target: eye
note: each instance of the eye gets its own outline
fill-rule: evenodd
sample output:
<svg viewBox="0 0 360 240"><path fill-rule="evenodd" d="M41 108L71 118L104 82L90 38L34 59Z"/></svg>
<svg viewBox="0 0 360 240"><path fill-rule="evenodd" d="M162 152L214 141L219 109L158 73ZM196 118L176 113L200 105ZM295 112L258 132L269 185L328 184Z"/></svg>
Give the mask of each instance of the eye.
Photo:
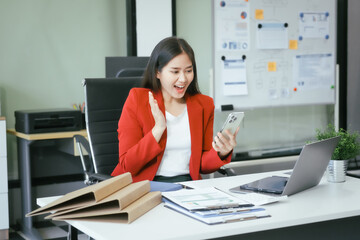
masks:
<svg viewBox="0 0 360 240"><path fill-rule="evenodd" d="M178 71L170 71L174 74L178 74L180 72Z"/></svg>
<svg viewBox="0 0 360 240"><path fill-rule="evenodd" d="M192 73L194 71L191 69L186 71L188 72L186 73Z"/></svg>

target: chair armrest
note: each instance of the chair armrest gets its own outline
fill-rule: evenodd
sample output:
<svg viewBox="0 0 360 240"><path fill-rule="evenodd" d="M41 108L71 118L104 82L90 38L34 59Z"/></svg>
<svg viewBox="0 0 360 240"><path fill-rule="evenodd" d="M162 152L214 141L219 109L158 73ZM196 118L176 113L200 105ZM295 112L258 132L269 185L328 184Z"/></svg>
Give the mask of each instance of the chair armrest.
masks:
<svg viewBox="0 0 360 240"><path fill-rule="evenodd" d="M88 175L91 181L96 181L98 182L106 180L111 178L113 176L97 173L88 173Z"/></svg>
<svg viewBox="0 0 360 240"><path fill-rule="evenodd" d="M88 141L84 136L80 135L75 135L73 136L76 142L76 143L80 143L85 149L89 154L91 153L90 146ZM80 151L82 150L80 149L79 149Z"/></svg>
<svg viewBox="0 0 360 240"><path fill-rule="evenodd" d="M94 168L92 158L91 152L90 145L88 141L84 136L80 135L74 135L74 138L78 147L83 168L85 176L85 183L86 185L90 185L111 178L111 176L94 172ZM81 147L83 147L89 154L89 160L85 162L85 160L83 152Z"/></svg>
<svg viewBox="0 0 360 240"><path fill-rule="evenodd" d="M97 181L96 178L94 181L93 179L90 175L95 174L94 171L90 146L88 141L84 136L80 135L74 135L73 137L75 140L80 155L80 159L82 164L83 169L85 178L84 182L86 185L90 185ZM88 157L87 162L84 156L83 149L84 148L88 153Z"/></svg>
<svg viewBox="0 0 360 240"><path fill-rule="evenodd" d="M236 176L236 174L233 168L228 168L223 166L216 172L218 172L223 175L230 176Z"/></svg>

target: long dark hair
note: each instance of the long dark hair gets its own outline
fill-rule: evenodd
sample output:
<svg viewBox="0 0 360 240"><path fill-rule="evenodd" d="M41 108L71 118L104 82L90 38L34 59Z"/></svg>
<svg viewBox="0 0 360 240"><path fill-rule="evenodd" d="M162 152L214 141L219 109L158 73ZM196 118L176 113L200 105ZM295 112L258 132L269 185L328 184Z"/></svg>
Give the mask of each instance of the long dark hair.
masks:
<svg viewBox="0 0 360 240"><path fill-rule="evenodd" d="M169 37L162 40L157 44L152 52L144 74L143 82L142 83L142 87L151 89L156 92L161 90L161 85L160 80L156 78L157 72L161 72L163 67L167 65L173 58L179 55L183 52L187 54L190 59L192 63L193 70L194 76L193 80L187 89L187 94L194 95L200 92L198 85L196 65L195 59L194 52L190 45L183 39L175 37Z"/></svg>

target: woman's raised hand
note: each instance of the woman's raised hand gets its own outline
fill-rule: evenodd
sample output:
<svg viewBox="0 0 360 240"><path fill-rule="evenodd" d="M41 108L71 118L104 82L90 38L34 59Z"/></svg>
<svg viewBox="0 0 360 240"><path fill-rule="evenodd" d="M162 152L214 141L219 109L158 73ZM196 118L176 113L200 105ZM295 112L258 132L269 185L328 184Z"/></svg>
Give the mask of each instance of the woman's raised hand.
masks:
<svg viewBox="0 0 360 240"><path fill-rule="evenodd" d="M164 115L161 111L156 100L155 100L153 95L149 90L149 102L151 109L152 114L154 118L155 124L155 125L152 130L154 137L157 141L158 143L162 135L166 128L166 120Z"/></svg>

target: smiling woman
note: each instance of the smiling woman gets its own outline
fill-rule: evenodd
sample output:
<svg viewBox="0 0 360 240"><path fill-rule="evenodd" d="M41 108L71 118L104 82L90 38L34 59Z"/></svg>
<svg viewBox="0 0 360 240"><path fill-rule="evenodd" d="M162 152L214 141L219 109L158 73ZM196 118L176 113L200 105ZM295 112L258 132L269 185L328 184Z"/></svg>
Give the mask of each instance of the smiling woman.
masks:
<svg viewBox="0 0 360 240"><path fill-rule="evenodd" d="M231 161L232 151L236 144L236 138L237 130L233 135L229 132L217 133L216 142L213 142L213 132L214 106L213 99L200 93L197 82L196 65L193 49L184 39L173 37L163 39L157 44L151 54L143 80L143 88L131 89L119 121L118 129L119 149L119 162L112 174L114 176L127 172L131 173L134 181L148 180L165 181L169 182L201 179L200 173L210 173L215 171L225 164Z"/></svg>

